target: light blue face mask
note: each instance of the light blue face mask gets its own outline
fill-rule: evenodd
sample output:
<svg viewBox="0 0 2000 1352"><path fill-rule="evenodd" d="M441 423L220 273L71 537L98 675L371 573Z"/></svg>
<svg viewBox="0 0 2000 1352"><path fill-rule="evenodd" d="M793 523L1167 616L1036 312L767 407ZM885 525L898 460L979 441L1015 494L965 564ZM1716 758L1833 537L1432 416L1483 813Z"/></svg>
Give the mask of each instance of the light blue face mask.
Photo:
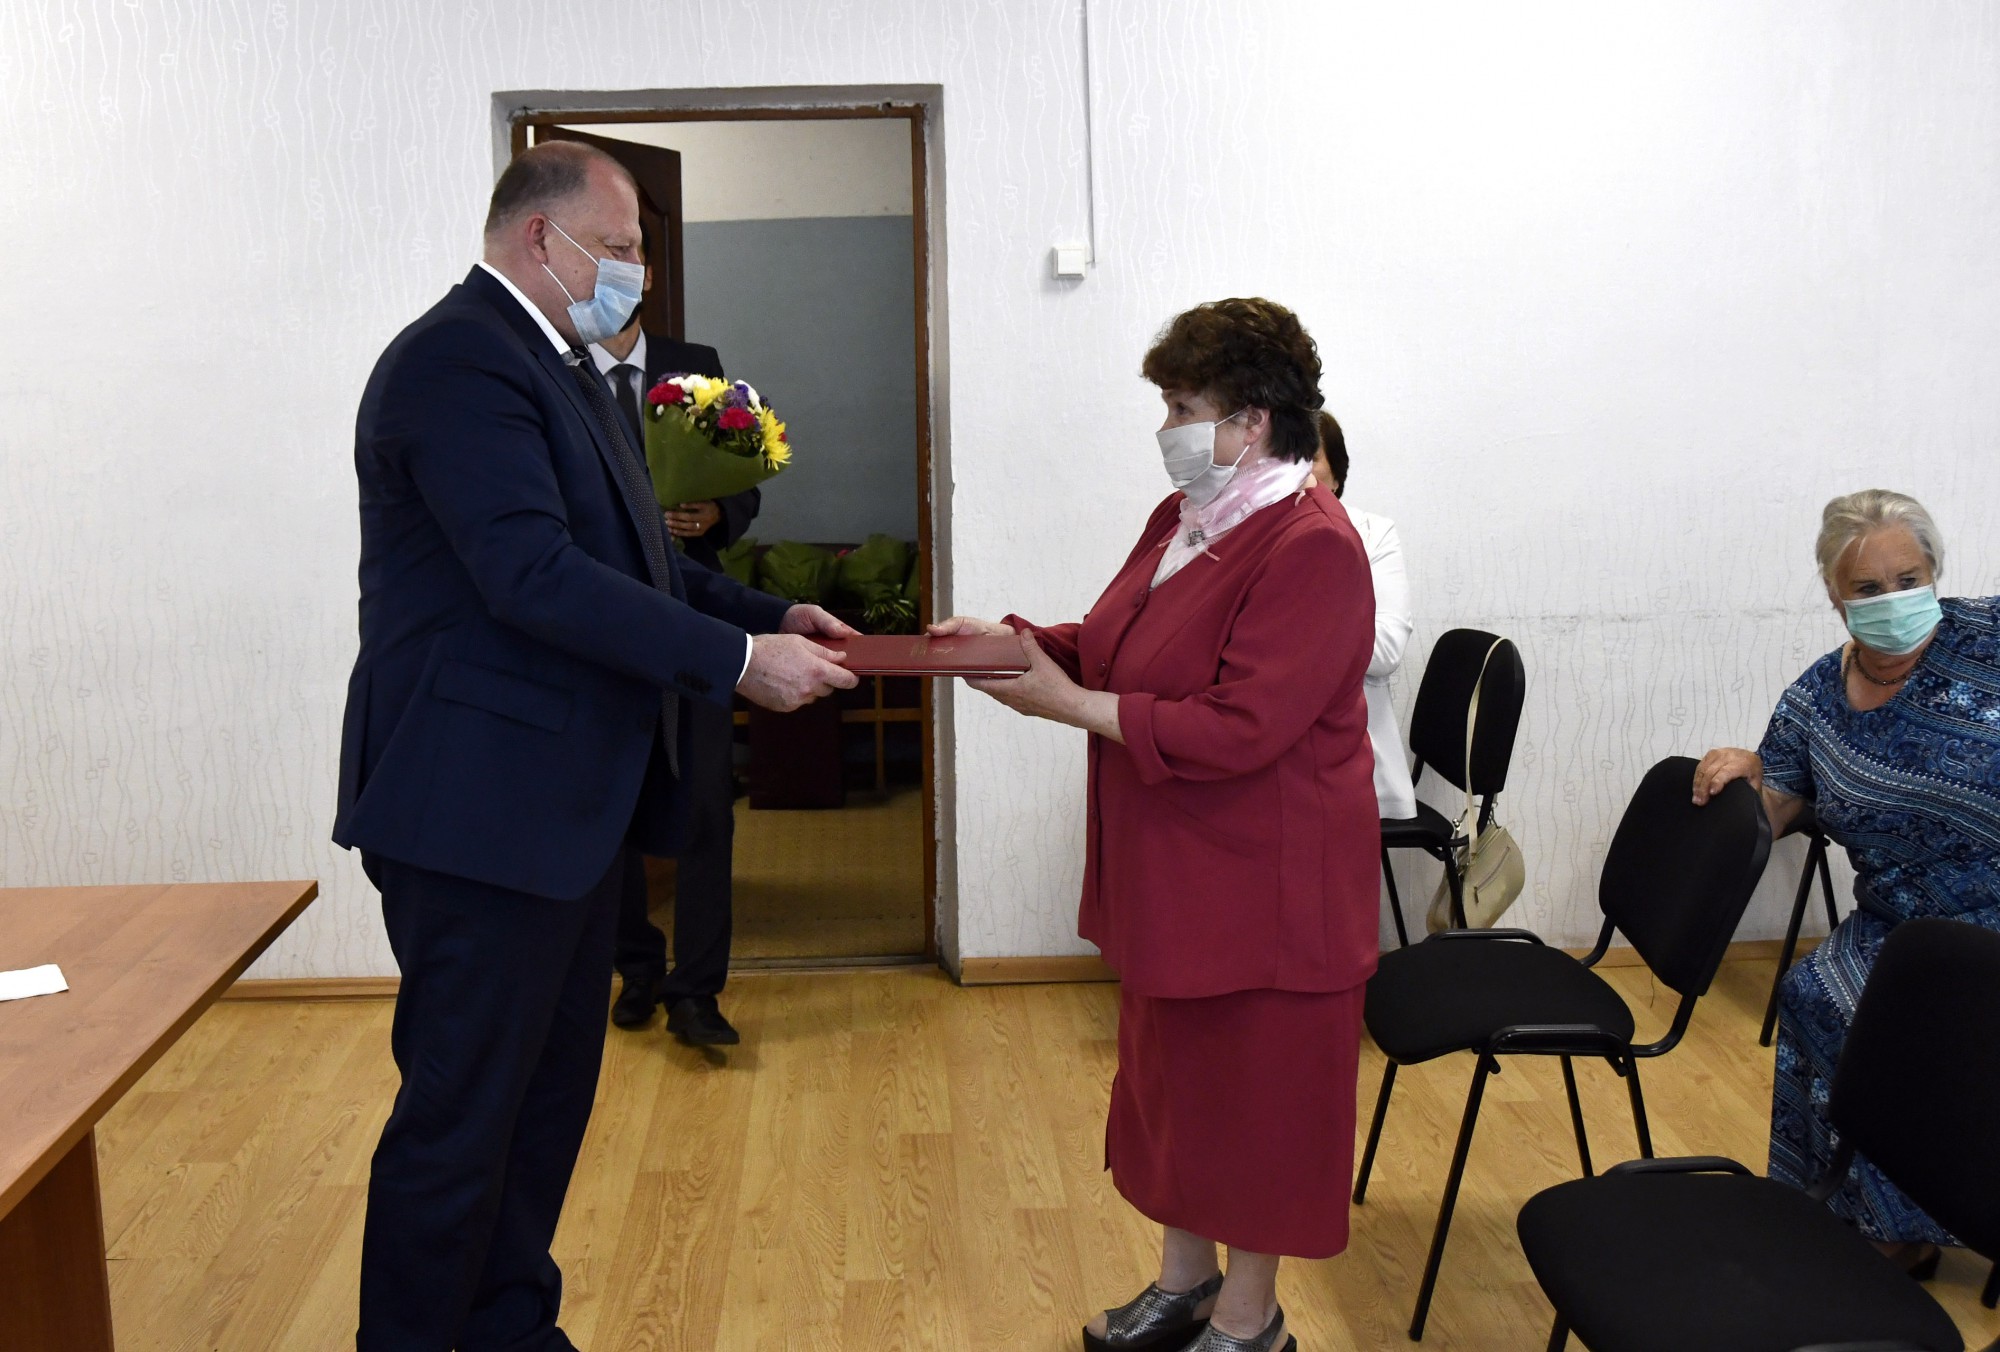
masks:
<svg viewBox="0 0 2000 1352"><path fill-rule="evenodd" d="M1855 640L1867 648L1887 656L1902 656L1914 651L1929 637L1941 621L1942 612L1933 587L1928 585L1901 591L1842 602L1847 628Z"/></svg>
<svg viewBox="0 0 2000 1352"><path fill-rule="evenodd" d="M543 265L570 301L567 311L582 344L600 343L622 331L642 299L645 265L597 257L581 246L551 219L549 223L565 239L596 262L597 270L594 293L588 300L577 301L553 270Z"/></svg>

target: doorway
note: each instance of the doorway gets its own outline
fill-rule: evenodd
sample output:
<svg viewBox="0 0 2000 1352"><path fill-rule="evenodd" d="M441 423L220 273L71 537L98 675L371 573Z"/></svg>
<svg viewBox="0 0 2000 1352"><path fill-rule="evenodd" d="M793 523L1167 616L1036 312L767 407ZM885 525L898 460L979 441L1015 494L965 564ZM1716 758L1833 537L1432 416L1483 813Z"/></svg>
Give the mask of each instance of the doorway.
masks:
<svg viewBox="0 0 2000 1352"><path fill-rule="evenodd" d="M931 512L933 479L929 118L922 102L806 107L512 109L508 120L513 153L546 139L588 140L634 170L654 282L641 309L643 330L715 349L730 377L748 381L790 426L793 463L763 486L758 516L721 561L739 580L796 600L817 600L870 632L919 627L933 617L941 570ZM856 692L783 717L737 703L733 968L934 959L938 952L938 702L929 682L865 679ZM676 877L672 861L648 861L655 922L669 928Z"/></svg>

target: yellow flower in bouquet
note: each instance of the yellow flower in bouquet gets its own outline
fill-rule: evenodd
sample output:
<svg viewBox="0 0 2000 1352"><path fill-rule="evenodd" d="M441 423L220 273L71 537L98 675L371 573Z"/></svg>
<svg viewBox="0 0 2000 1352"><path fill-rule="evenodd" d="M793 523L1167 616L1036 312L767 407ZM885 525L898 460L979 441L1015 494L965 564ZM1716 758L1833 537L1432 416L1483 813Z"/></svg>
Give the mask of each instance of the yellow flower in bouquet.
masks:
<svg viewBox="0 0 2000 1352"><path fill-rule="evenodd" d="M774 468L782 468L789 462L790 454L785 424L779 421L769 406L759 408L758 417L762 452L766 461Z"/></svg>
<svg viewBox="0 0 2000 1352"><path fill-rule="evenodd" d="M731 387L731 382L695 375L678 378L692 397L694 409L697 414L708 411Z"/></svg>

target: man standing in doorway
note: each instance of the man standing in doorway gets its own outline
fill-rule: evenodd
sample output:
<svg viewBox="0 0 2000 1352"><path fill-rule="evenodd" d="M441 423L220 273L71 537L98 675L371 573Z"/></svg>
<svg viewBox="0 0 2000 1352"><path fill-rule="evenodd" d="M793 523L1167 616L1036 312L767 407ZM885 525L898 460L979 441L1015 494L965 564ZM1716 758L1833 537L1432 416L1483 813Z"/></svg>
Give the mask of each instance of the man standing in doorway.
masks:
<svg viewBox="0 0 2000 1352"><path fill-rule="evenodd" d="M638 296L639 227L635 184L614 160L591 147L559 142L527 150L499 176L487 215L483 262L385 349L364 391L355 434L361 529L360 648L348 693L334 840L361 850L401 973L391 1044L402 1081L372 1162L360 1269L359 1351L571 1350L557 1323L562 1278L548 1250L590 1112L602 1051L618 890L631 849L672 854L685 802L686 710L697 699L726 704L733 689L762 706L787 710L856 682L811 636L845 636L849 629L816 607L789 606L673 556L644 466L584 345L622 329Z"/></svg>
<svg viewBox="0 0 2000 1352"><path fill-rule="evenodd" d="M727 977L733 917L732 868L735 784L733 714L728 706L699 702L689 710L689 752L683 774L688 796L688 825L675 872L673 968L667 972L665 935L650 921L644 861L634 852L622 881L616 943L616 966L622 985L610 1017L621 1028L636 1029L649 1023L656 1003L666 1005L668 1031L691 1046L728 1046L741 1040L717 1002ZM609 384L634 445L644 448L643 393L664 376L691 373L723 378L724 369L716 349L642 331L643 303L623 330L589 349ZM719 553L744 535L761 506L761 492L754 488L717 500L683 504L665 514L666 530L691 559L720 572ZM644 286L650 295L654 278L648 266Z"/></svg>

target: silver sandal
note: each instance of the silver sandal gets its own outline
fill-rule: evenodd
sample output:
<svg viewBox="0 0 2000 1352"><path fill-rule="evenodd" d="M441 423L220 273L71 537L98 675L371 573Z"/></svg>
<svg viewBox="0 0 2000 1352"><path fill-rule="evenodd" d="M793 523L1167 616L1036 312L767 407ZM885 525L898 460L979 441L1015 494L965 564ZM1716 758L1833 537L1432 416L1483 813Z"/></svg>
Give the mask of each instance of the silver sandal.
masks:
<svg viewBox="0 0 2000 1352"><path fill-rule="evenodd" d="M1107 1311L1107 1331L1102 1339L1085 1330L1082 1343L1087 1352L1180 1352L1209 1328L1209 1320L1195 1317L1195 1309L1220 1291L1224 1277L1218 1274L1184 1293L1166 1293L1154 1282L1126 1305Z"/></svg>
<svg viewBox="0 0 2000 1352"><path fill-rule="evenodd" d="M1275 1352L1297 1352L1298 1344L1296 1336L1288 1336L1281 1349L1276 1348L1278 1333L1285 1323L1281 1307L1264 1331L1254 1338L1246 1340L1230 1335L1210 1324L1195 1341L1187 1346L1186 1352Z"/></svg>

